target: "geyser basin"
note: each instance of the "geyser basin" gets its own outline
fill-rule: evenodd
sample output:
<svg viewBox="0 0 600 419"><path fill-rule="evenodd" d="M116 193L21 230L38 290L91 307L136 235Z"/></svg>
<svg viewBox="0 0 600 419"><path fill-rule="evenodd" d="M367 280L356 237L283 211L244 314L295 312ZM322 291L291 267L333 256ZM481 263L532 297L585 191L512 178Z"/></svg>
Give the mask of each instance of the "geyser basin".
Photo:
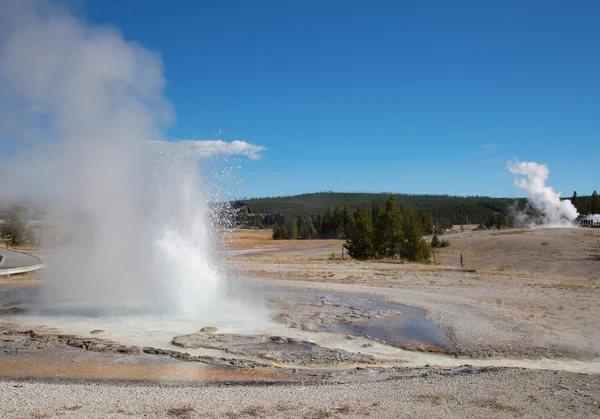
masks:
<svg viewBox="0 0 600 419"><path fill-rule="evenodd" d="M442 329L426 320L422 311L414 308L396 304L383 302L380 298L370 295L327 292L311 292L295 290L284 290L270 291L266 290L265 295L270 297L268 303L276 319L294 328L305 330L340 333L361 336L395 346L411 349L445 352L453 352L454 348L446 338Z"/></svg>
<svg viewBox="0 0 600 419"><path fill-rule="evenodd" d="M60 377L68 379L150 380L187 382L226 381L291 381L344 382L362 380L380 380L392 377L421 374L425 365L433 365L441 373L472 373L486 367L509 367L562 370L587 373L600 372L600 362L579 361L564 359L475 359L438 353L408 350L403 348L429 349L407 344L400 347L382 342L386 338L401 339L400 335L390 332L401 330L407 319L396 322L408 310L407 318L418 318L419 313L403 306L383 303L378 299L358 294L328 292L298 291L265 287L262 291L276 321L261 327L220 319L211 324L204 320L175 318L162 315L100 317L67 315L47 315L7 312L0 322L0 333L4 342L0 347L0 364L8 368L0 370L0 375L15 377ZM31 305L32 292L4 294L2 302L7 307L25 310ZM348 334L346 328L349 323L375 321L376 325L352 330L358 334ZM205 326L220 326L219 334L198 331ZM56 356L57 352L68 351L70 361L63 362ZM190 367L189 372L181 361L185 361ZM24 366L22 370L14 367L18 363ZM102 330L101 334L90 334L95 330ZM475 367L460 368L465 363ZM344 330L332 332L341 325ZM411 337L408 341L415 342L418 337ZM387 323L382 330L380 322ZM243 335L235 332L244 329Z"/></svg>
<svg viewBox="0 0 600 419"><path fill-rule="evenodd" d="M241 305L249 309L249 302L231 302L212 314L208 312L196 317L186 317L131 310L129 314L122 312L117 315L97 315L86 303L79 306L60 306L40 311L31 303L20 303L21 294L14 294L12 300L4 302L18 311L8 319L27 327L59 329L66 334L90 338L92 331L101 331L99 337L129 346L149 346L201 355L223 355L243 358L247 355L250 359L279 360L294 363L294 355L269 356L269 352L294 352L306 363L306 354L316 351L326 353L315 356L315 363L330 363L337 359L368 361L368 357L350 355L361 353L375 344L441 352L452 351L451 345L446 341L442 330L425 320L422 312L413 308L386 303L374 296L338 293L284 290L265 287L260 290L269 308L259 304L242 315L237 311ZM204 327L215 327L221 337L212 339L210 333L200 333L199 338L188 339L191 344L184 343L178 336L195 335ZM248 295L256 299L257 290L248 289ZM343 356L334 355L330 350L345 352ZM28 292L27 299L34 297ZM269 312L272 319L266 320Z"/></svg>

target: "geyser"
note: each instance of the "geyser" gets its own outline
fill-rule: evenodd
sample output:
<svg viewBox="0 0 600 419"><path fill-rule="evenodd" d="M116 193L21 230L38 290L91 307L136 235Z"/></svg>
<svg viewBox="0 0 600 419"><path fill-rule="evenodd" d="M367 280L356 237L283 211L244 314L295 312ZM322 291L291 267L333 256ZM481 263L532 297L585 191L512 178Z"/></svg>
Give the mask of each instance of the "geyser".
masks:
<svg viewBox="0 0 600 419"><path fill-rule="evenodd" d="M214 234L209 215L210 186L201 182L197 159L214 154L235 153L253 157L264 148L239 141L232 143L209 141L204 148L202 141L172 143L165 141L160 128L171 120L171 107L163 95L164 82L160 57L136 44L125 41L113 28L89 26L48 1L0 2L0 87L2 94L0 105L0 141L12 141L24 152L4 164L0 176L4 192L34 191L50 198L49 215L58 234L42 238L48 253L44 301L47 307L80 307L84 310L111 314L134 310L170 313L189 318L210 314L214 318L240 315L249 321L258 313L232 305L225 295L223 273L214 259Z"/></svg>
<svg viewBox="0 0 600 419"><path fill-rule="evenodd" d="M573 227L578 214L577 210L570 200L562 200L560 192L555 192L553 188L546 185L549 175L549 170L547 165L539 164L535 162L521 162L517 160L508 163L508 169L515 177L515 185L523 189L525 192L529 203L541 213L543 218L542 223L544 227Z"/></svg>

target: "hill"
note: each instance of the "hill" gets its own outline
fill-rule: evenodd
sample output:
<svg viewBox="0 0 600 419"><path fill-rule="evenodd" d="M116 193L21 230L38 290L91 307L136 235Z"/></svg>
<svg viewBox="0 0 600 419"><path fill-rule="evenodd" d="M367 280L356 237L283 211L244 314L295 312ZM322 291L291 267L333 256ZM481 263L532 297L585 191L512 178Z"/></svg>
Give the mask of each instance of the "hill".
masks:
<svg viewBox="0 0 600 419"><path fill-rule="evenodd" d="M505 214L513 207L524 208L526 204L525 198L498 198L479 196L466 197L446 195L426 195L394 194L398 203L412 209L429 211L434 218L438 218L445 221L449 224L474 224L485 223L493 214ZM353 208L364 204L370 207L373 201L377 200L383 203L388 199L390 193L349 193L320 192L299 195L250 199L244 201L252 213L281 213L290 212L296 214L309 214L313 215L325 213L328 208L343 207L347 204Z"/></svg>

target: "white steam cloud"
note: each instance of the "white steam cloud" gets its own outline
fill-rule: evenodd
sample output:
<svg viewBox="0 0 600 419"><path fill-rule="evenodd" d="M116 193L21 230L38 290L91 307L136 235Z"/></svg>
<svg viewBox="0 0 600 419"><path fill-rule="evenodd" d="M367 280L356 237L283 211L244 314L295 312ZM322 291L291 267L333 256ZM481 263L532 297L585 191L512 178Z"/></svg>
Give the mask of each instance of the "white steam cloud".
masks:
<svg viewBox="0 0 600 419"><path fill-rule="evenodd" d="M198 157L203 158L222 155L242 155L251 159L256 160L260 158L260 153L266 150L266 147L248 143L248 142L236 140L229 143L222 140L172 140L168 142L155 142L156 144L178 150L183 152L192 154Z"/></svg>
<svg viewBox="0 0 600 419"><path fill-rule="evenodd" d="M561 200L561 192L557 192L551 187L546 185L549 175L549 170L547 165L539 164L535 162L521 162L516 160L508 163L508 169L515 177L515 185L523 189L530 204L543 214L543 225L547 227L570 227L574 226L574 222L578 215L577 209L573 205L570 200Z"/></svg>
<svg viewBox="0 0 600 419"><path fill-rule="evenodd" d="M172 119L172 108L163 95L164 80L161 60L157 55L135 43L125 41L115 28L90 26L47 1L24 0L0 1L0 141L15 140L27 151L0 166L0 184L3 192L37 191L51 199L51 218L57 221L63 240L41 243L55 254L48 260L46 297L48 303L79 302L86 307L110 305L122 308L133 303L187 316L211 316L222 319L240 314L223 295L223 274L214 259L214 233L209 222L208 187L202 183L198 171L198 158L214 154L241 154L255 159L264 148L238 141L229 144L222 141L173 143L176 147L152 147L151 142L166 143L160 129ZM243 312L242 320L251 321L254 314Z"/></svg>

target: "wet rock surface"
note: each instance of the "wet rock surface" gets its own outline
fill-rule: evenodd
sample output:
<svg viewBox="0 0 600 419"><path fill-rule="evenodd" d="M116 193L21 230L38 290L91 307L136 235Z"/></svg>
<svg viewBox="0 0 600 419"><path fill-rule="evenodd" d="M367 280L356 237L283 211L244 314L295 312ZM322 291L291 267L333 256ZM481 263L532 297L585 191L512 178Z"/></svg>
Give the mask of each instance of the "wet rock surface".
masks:
<svg viewBox="0 0 600 419"><path fill-rule="evenodd" d="M318 293L310 292L284 291L278 290L278 296L267 299L267 304L274 313L272 319L291 328L309 331L342 333L366 337L373 340L408 349L417 350L454 353L455 349L446 336L442 329L426 320L422 311L414 308L384 302L379 298L367 295L322 292Z"/></svg>
<svg viewBox="0 0 600 419"><path fill-rule="evenodd" d="M310 342L287 337L268 335L211 334L207 333L196 333L176 337L171 341L174 345L184 348L203 348L223 350L230 353L256 356L284 363L307 364L326 364L349 363L355 362L362 363L374 362L373 356L357 353L353 353L340 349L333 349L325 348Z"/></svg>
<svg viewBox="0 0 600 419"><path fill-rule="evenodd" d="M241 368L270 367L270 362L258 362L242 359L207 356L195 356L179 351L150 347L126 346L113 341L96 338L86 338L72 335L39 333L33 330L5 327L0 327L0 355L12 355L29 351L53 348L59 346L65 346L93 352L110 354L131 355L147 354L168 356L177 360L192 362L199 362L213 366L221 366Z"/></svg>
<svg viewBox="0 0 600 419"><path fill-rule="evenodd" d="M219 332L219 329L215 327L209 326L208 327L204 327L200 329L200 332L212 333L216 333Z"/></svg>

